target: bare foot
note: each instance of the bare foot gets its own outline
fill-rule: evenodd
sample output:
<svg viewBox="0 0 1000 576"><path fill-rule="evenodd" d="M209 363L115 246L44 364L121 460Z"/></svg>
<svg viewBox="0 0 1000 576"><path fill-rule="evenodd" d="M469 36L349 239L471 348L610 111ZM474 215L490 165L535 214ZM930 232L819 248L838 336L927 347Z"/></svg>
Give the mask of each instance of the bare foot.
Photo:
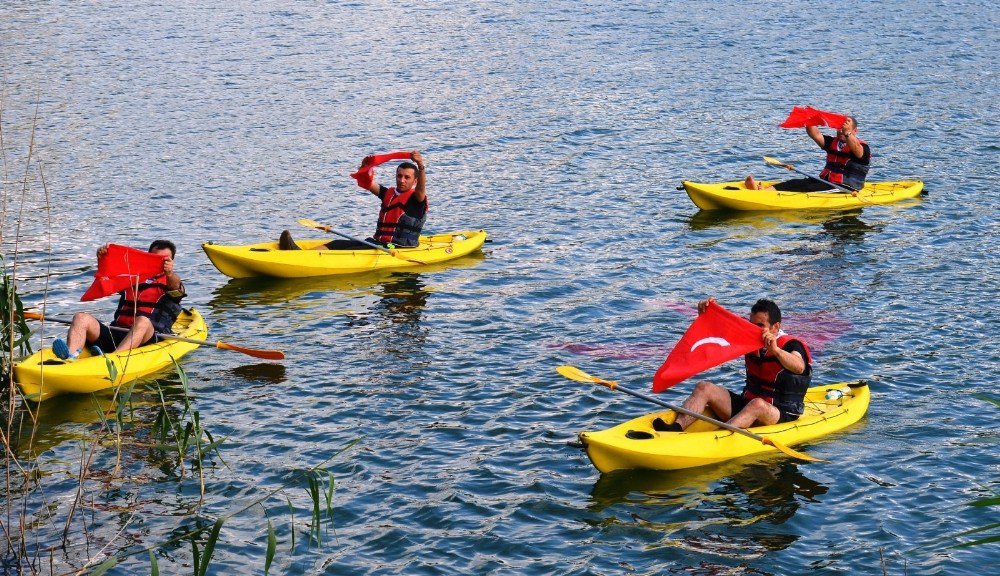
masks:
<svg viewBox="0 0 1000 576"><path fill-rule="evenodd" d="M760 186L755 180L752 175L748 175L744 182L746 188L752 190L759 190Z"/></svg>

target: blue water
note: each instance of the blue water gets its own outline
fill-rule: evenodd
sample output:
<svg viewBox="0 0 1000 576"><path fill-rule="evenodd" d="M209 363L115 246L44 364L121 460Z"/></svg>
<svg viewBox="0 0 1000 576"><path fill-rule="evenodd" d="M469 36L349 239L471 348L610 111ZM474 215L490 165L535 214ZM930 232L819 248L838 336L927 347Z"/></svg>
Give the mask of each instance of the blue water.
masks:
<svg viewBox="0 0 1000 576"><path fill-rule="evenodd" d="M85 310L108 316L112 302L78 303L92 276L95 247L108 241L142 246L154 237L171 237L180 246L176 265L215 338L288 353L280 365L206 348L183 360L203 424L225 444L207 475L201 514L207 524L324 460L336 479L333 525L322 546L307 545L309 502L299 481L285 492L297 511L293 551L285 495L264 501L280 541L272 573L337 574L874 574L973 574L1000 560L997 544L951 548L997 531L955 536L997 522L997 508L968 505L998 492L1000 409L976 396L997 396L998 211L998 13L992 2L797 3L559 2L502 3L239 3L226 8L194 3L0 3L0 55L6 212L2 250L30 304L46 303L50 316ZM775 298L792 320L786 329L817 334L816 380L866 379L874 391L868 418L845 432L802 449L830 462L804 465L776 455L677 473L600 475L572 442L579 431L609 427L651 409L636 399L561 379L553 367L566 362L642 390L691 318L684 311L709 294L741 314L760 296ZM365 154L419 148L427 159L431 232L485 227L493 238L481 255L429 271L305 281L227 281L199 250L201 242L248 243L276 237L283 227L308 237L295 219L313 218L361 236L371 233L378 205L348 177ZM676 186L681 182L786 176L760 159L768 154L818 172L822 157L804 133L775 127L795 104L854 113L874 153L871 180L923 179L929 194L915 201L840 214L720 215L699 212ZM170 539L192 525L200 488L147 449L136 445L123 453L123 474L112 478L114 449L99 450L68 548L45 554L37 570L64 573L110 549L138 550ZM79 439L98 427L89 397L46 402L36 442L43 479L30 508L39 546L58 546L82 451ZM210 573L261 574L268 521L259 505L225 521ZM164 573L191 572L191 547L181 542L158 549ZM149 573L147 554L125 558L112 574ZM737 387L741 368L735 363L711 372L712 379ZM137 390L137 420L153 417L154 393ZM30 186L20 185L37 110ZM687 382L664 394L673 401L691 390ZM63 332L49 323L35 344Z"/></svg>

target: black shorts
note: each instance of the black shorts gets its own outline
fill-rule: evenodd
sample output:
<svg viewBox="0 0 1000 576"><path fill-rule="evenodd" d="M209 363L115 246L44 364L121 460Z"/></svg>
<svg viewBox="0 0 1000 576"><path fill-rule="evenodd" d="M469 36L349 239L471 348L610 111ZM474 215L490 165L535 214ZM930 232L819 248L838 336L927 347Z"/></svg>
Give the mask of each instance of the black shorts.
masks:
<svg viewBox="0 0 1000 576"><path fill-rule="evenodd" d="M326 249L333 250L353 250L370 249L373 247L370 244L383 247L388 247L387 243L377 241L372 238L367 238L366 241L369 245L359 241L340 239L330 241L324 245ZM395 245L396 248L400 248L417 247L415 246L411 246Z"/></svg>
<svg viewBox="0 0 1000 576"><path fill-rule="evenodd" d="M732 413L730 417L731 418L744 409L749 402L743 395L729 391L731 401ZM779 405L774 405L779 411L780 415L777 423L781 423L790 422L796 420L800 417L800 414L795 413L791 413Z"/></svg>
<svg viewBox="0 0 1000 576"><path fill-rule="evenodd" d="M88 345L97 345L105 353L113 352L124 339L128 332L128 329L117 329L113 330L107 325L103 323L99 323L100 329L100 333L96 342L88 343ZM141 345L157 342L161 339L155 335L146 341Z"/></svg>
<svg viewBox="0 0 1000 576"><path fill-rule="evenodd" d="M353 240L343 239L335 239L325 244L324 247L330 250L352 250L371 249L371 246L367 245L362 242Z"/></svg>
<svg viewBox="0 0 1000 576"><path fill-rule="evenodd" d="M809 178L802 178L800 179L794 179L776 183L774 186L775 190L781 191L802 192L844 192L842 190L815 179Z"/></svg>

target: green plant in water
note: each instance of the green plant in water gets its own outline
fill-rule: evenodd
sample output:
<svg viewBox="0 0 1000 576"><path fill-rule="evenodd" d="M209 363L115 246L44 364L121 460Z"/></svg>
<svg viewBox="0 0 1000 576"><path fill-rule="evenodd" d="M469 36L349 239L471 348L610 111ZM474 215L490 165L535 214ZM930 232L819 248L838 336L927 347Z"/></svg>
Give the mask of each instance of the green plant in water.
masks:
<svg viewBox="0 0 1000 576"><path fill-rule="evenodd" d="M6 381L10 381L11 368L14 356L26 356L32 353L29 337L31 332L23 317L23 305L12 276L6 272L6 263L0 254L0 322L3 330L0 339L0 346L2 350L0 357L0 366Z"/></svg>
<svg viewBox="0 0 1000 576"><path fill-rule="evenodd" d="M335 482L332 473L324 469L319 469L310 473L307 477L307 492L312 502L312 516L310 524L310 537L318 546L322 546L323 509L321 499L321 495L325 497L325 513L328 525L332 525L333 513L332 505Z"/></svg>
<svg viewBox="0 0 1000 576"><path fill-rule="evenodd" d="M167 541L152 547L122 552L111 556L95 568L94 575L102 574L128 557L144 553L150 554L150 574L158 574L159 568L154 553L156 549L172 545L186 540L191 543L193 556L193 572L196 576L207 574L222 526L229 519L257 506L263 507L264 502L280 493L284 493L290 486L305 479L307 485L306 490L312 502L313 517L310 526L310 537L319 543L319 533L321 529L322 517L321 510L325 508L327 520L332 523L334 484L334 477L325 467L329 462L361 441L360 437L352 441L321 463L293 475L287 482L249 501L234 511L216 518L211 526L205 525L189 530ZM277 549L277 536L269 518L264 571L268 575ZM295 530L294 509L290 499L285 495L292 521L291 539L293 551ZM204 546L199 548L199 539L209 530ZM267 508L263 509L267 516Z"/></svg>
<svg viewBox="0 0 1000 576"><path fill-rule="evenodd" d="M224 439L215 440L211 433L201 425L200 412L193 408L188 378L183 368L172 358L174 365L182 386L182 412L176 419L171 418L167 402L162 388L157 383L157 390L161 405L153 424L151 436L161 449L176 452L178 465L182 478L185 470L185 464L192 447L194 452L191 464L193 469L198 471L201 481L201 493L204 497L203 463L205 459L214 452L216 457L225 464L218 449Z"/></svg>
<svg viewBox="0 0 1000 576"><path fill-rule="evenodd" d="M951 546L951 548L964 548L986 544L1000 542L1000 534L996 534L979 538ZM1000 506L1000 493L993 496L978 499L968 503L969 506L976 507L985 507ZM954 535L955 538L960 538L1000 528L1000 522L996 522L984 526L959 533ZM975 394L973 397L995 405L1000 408L1000 399L995 398L985 394Z"/></svg>

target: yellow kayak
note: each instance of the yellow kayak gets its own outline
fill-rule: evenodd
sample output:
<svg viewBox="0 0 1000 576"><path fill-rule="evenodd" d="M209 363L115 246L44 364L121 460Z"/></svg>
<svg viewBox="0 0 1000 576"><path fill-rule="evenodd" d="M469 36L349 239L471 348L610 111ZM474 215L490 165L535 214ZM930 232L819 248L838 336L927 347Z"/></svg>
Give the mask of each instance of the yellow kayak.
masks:
<svg viewBox="0 0 1000 576"><path fill-rule="evenodd" d="M766 452L776 452L776 449L747 436L718 428L699 419L683 432L660 432L653 429L652 421L658 417L671 424L677 414L670 410L646 415L602 431L580 433L579 437L595 467L605 473L621 469L673 470L708 465L740 457ZM863 382L832 384L810 388L805 397L805 413L793 422L749 428L749 431L789 446L820 438L842 429L860 420L867 410L870 398L869 387ZM838 390L844 393L840 399L826 400L827 391Z"/></svg>
<svg viewBox="0 0 1000 576"><path fill-rule="evenodd" d="M178 359L200 346L196 344L175 340L163 340L128 351L119 353L108 353L104 356L94 356L87 350L82 350L78 359L69 363L57 358L49 347L28 357L14 365L14 379L27 399L38 402L60 394L73 393L89 393L121 385L172 366L172 359ZM193 309L187 309L180 314L172 327L176 336L200 340L207 338L207 326L201 314ZM108 360L113 366L113 370L108 367Z"/></svg>
<svg viewBox="0 0 1000 576"><path fill-rule="evenodd" d="M329 239L295 240L303 250L279 250L277 241L239 246L228 246L205 243L202 247L216 268L225 275L235 278L261 277L298 278L362 273L382 269L412 267L443 262L459 258L480 249L488 236L485 230L471 231L458 231L421 237L419 246L411 248L395 248L398 257L377 249L343 250L310 250L310 248L328 243Z"/></svg>
<svg viewBox="0 0 1000 576"><path fill-rule="evenodd" d="M918 196L923 189L923 181L869 182L859 193L839 192L792 192L769 190L748 190L743 182L699 183L684 181L683 185L693 203L703 210L724 210L757 211L811 209L829 210L855 208L869 205L884 204ZM761 182L763 186L773 186L777 181Z"/></svg>

